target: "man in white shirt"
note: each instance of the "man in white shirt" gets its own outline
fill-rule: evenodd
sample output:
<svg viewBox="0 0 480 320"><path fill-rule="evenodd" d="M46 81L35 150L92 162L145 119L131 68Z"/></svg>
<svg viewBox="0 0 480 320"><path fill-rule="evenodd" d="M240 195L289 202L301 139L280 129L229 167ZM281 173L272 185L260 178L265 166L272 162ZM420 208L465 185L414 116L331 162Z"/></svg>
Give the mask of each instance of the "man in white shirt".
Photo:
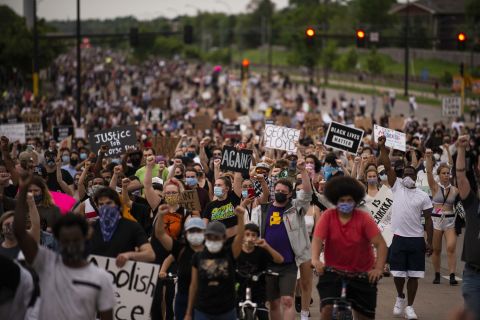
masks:
<svg viewBox="0 0 480 320"><path fill-rule="evenodd" d="M54 234L60 246L60 255L44 247L39 246L35 241L26 231L26 221L25 212L28 212L26 197L30 182L24 182L20 184L18 199L14 219L14 232L25 259L36 271L40 280L39 284L41 295L39 315L39 319L60 320L68 319L85 320L96 320L97 313L101 320L113 320L113 307L115 302L111 278L106 271L88 263L85 253L85 246L88 230L88 224L83 217L71 214L64 215L54 226Z"/></svg>
<svg viewBox="0 0 480 320"><path fill-rule="evenodd" d="M432 252L433 223L431 217L433 207L430 199L427 194L416 187L415 183L417 176L415 168L407 165L403 170L403 178L397 178L395 171L392 167L389 157L389 151L385 144L385 137L380 137L378 143L380 151L379 163L384 164L393 195L391 226L394 237L390 249L389 257L390 271L393 276L398 295L393 311L394 316L400 316L404 313L406 319L418 319L412 306L418 287L418 278L423 278L425 270L425 254L430 256ZM405 299L404 288L407 277L408 304L405 308ZM427 233L427 242L425 242L422 221L422 213L425 220L425 229Z"/></svg>

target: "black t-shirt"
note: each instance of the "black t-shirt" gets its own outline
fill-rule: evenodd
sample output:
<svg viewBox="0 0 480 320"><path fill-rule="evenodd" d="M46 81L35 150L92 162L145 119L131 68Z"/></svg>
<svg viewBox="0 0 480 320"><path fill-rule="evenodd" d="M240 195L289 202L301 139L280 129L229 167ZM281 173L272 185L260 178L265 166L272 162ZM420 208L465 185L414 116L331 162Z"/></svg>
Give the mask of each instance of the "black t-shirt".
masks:
<svg viewBox="0 0 480 320"><path fill-rule="evenodd" d="M46 180L48 188L51 191L59 192L63 192L57 180L56 175L56 171L49 173L47 173L47 178ZM63 181L68 185L72 185L74 183L73 179L69 173L69 172L63 169L61 169L62 177Z"/></svg>
<svg viewBox="0 0 480 320"><path fill-rule="evenodd" d="M229 192L229 193L226 199L222 201L218 200L213 201L209 203L202 214L202 218L208 219L210 221L219 221L223 223L227 228L234 227L237 223L237 219L234 211L235 207L240 204L241 200L234 192Z"/></svg>
<svg viewBox="0 0 480 320"><path fill-rule="evenodd" d="M144 198L136 197L132 204L130 212L132 216L133 216L142 227L147 235L148 236L152 234L153 225L153 217L151 214L151 210L149 205Z"/></svg>
<svg viewBox="0 0 480 320"><path fill-rule="evenodd" d="M190 246L178 241L173 240L173 244L171 253L177 262L178 267L177 272L178 279L177 286L178 293L188 294L191 280L191 276L192 258L195 253Z"/></svg>
<svg viewBox="0 0 480 320"><path fill-rule="evenodd" d="M7 248L3 247L2 242L0 242L0 255L7 257L10 259L17 259L18 256L20 251L20 247L18 245L14 247L10 248Z"/></svg>
<svg viewBox="0 0 480 320"><path fill-rule="evenodd" d="M480 232L480 201L478 197L475 193L471 192L466 199L462 201L465 211L465 236L463 249L462 256L462 260L468 263L471 263L477 266L480 266L480 240L479 236Z"/></svg>
<svg viewBox="0 0 480 320"><path fill-rule="evenodd" d="M222 249L219 253L213 254L206 249L204 251L195 253L192 259L192 265L198 270L198 282L197 293L195 301L195 309L208 314L220 314L225 313L235 308L235 263L231 249L228 245Z"/></svg>
<svg viewBox="0 0 480 320"><path fill-rule="evenodd" d="M43 230L46 230L46 227L53 228L53 227L57 221L61 218L61 213L59 208L55 205L48 207L41 206L37 206L38 214L39 212L41 226Z"/></svg>
<svg viewBox="0 0 480 320"><path fill-rule="evenodd" d="M136 222L121 218L113 235L109 242L105 242L101 232L100 225L97 221L94 226L94 233L90 242L91 254L101 255L103 256L115 258L118 254L131 251L135 251L135 247L139 247L148 242L147 236L141 226Z"/></svg>
<svg viewBox="0 0 480 320"><path fill-rule="evenodd" d="M236 280L240 283L240 287L238 294L241 298L245 297L245 291L247 283L246 279L241 275L246 274L257 274L268 269L269 264L273 262L271 255L264 249L259 247L256 247L250 254L242 250L242 251L237 259L237 268L239 271L239 275ZM257 282L250 281L250 287L252 290L252 297L253 301L258 303L266 301L265 284L265 278L263 274Z"/></svg>

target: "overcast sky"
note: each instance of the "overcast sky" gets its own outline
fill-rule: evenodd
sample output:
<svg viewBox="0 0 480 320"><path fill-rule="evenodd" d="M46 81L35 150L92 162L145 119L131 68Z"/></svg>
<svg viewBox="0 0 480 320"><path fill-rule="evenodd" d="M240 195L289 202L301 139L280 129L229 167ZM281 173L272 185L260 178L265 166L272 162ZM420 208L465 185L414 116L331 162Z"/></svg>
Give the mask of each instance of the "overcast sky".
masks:
<svg viewBox="0 0 480 320"><path fill-rule="evenodd" d="M132 15L141 20L150 19L160 16L165 16L171 18L181 14L195 15L198 10L220 12L237 13L246 11L246 7L250 0L81 0L81 15L82 19L93 18L99 18L101 19ZM76 0L38 0L38 16L49 20L58 19L62 20L71 19L76 19ZM23 4L24 0L0 0L0 4L6 4L15 10L18 14L23 16ZM277 9L287 6L289 0L272 0L276 5Z"/></svg>

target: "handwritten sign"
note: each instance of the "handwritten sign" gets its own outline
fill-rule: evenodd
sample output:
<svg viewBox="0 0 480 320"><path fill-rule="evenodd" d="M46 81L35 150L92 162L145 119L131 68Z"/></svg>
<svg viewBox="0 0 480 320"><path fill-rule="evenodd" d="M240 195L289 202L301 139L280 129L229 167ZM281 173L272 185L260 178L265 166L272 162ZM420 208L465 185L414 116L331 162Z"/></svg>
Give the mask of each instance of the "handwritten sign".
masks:
<svg viewBox="0 0 480 320"><path fill-rule="evenodd" d="M394 117L389 117L388 124L389 128L393 130L404 130L405 124L405 118L401 116L396 116Z"/></svg>
<svg viewBox="0 0 480 320"><path fill-rule="evenodd" d="M168 157L171 158L175 155L176 148L180 140L180 138L172 137L160 136L156 135L158 136L155 136L154 145L154 150L155 148L157 154L159 155L163 155Z"/></svg>
<svg viewBox="0 0 480 320"><path fill-rule="evenodd" d="M445 117L457 117L461 115L461 97L443 97L442 102L442 115Z"/></svg>
<svg viewBox="0 0 480 320"><path fill-rule="evenodd" d="M377 125L374 125L374 136L375 142L378 142L378 138L382 136L386 136L386 141L385 145L392 148L403 151L406 151L406 137L405 133L404 133L387 128L382 127Z"/></svg>
<svg viewBox="0 0 480 320"><path fill-rule="evenodd" d="M158 277L159 265L133 261L127 261L126 265L120 269L116 267L115 259L96 255L91 255L88 260L100 268L105 269L112 278L116 300L114 308L114 319L120 320L123 319L140 319L145 320L150 319L150 311L153 297Z"/></svg>
<svg viewBox="0 0 480 320"><path fill-rule="evenodd" d="M308 113L305 117L305 122L304 126L306 135L310 136L314 136L318 134L318 128L322 126L323 122L321 114Z"/></svg>
<svg viewBox="0 0 480 320"><path fill-rule="evenodd" d="M370 213L377 224L382 233L382 235L387 243L388 247L391 243L393 238L393 234L391 230L391 220L393 199L393 195L391 189L383 185L375 197L371 202L367 202L363 205Z"/></svg>
<svg viewBox="0 0 480 320"><path fill-rule="evenodd" d="M197 190L185 190L183 193L182 191L180 203L186 210L191 211L201 211L201 205L199 199Z"/></svg>
<svg viewBox="0 0 480 320"><path fill-rule="evenodd" d="M8 138L11 142L19 141L21 143L25 143L26 141L25 137L26 133L26 128L24 123L19 123L17 124L8 124L0 125L0 136L4 136Z"/></svg>
<svg viewBox="0 0 480 320"><path fill-rule="evenodd" d="M278 126L267 124L265 127L264 139L265 147L268 148L288 151L289 152L296 152L297 150L296 144L299 140L300 134L300 130L293 129L291 128Z"/></svg>
<svg viewBox="0 0 480 320"><path fill-rule="evenodd" d="M252 150L241 149L237 149L232 147L224 146L222 153L222 159L220 168L225 171L229 171L240 172L246 176L249 172L252 159Z"/></svg>
<svg viewBox="0 0 480 320"><path fill-rule="evenodd" d="M191 121L194 127L194 129L199 130L204 130L211 129L212 125L212 118L207 114L201 114L192 118Z"/></svg>
<svg viewBox="0 0 480 320"><path fill-rule="evenodd" d="M100 131L89 134L88 138L92 150L96 155L102 145L106 145L109 149L107 153L107 157L112 157L120 155L136 148L137 141L136 134L136 126L124 126Z"/></svg>
<svg viewBox="0 0 480 320"><path fill-rule="evenodd" d="M341 150L346 151L352 154L356 154L362 140L364 134L363 130L352 127L335 122L331 122L327 131L325 141L325 145L337 149Z"/></svg>
<svg viewBox="0 0 480 320"><path fill-rule="evenodd" d="M53 138L58 142L60 142L69 136L73 136L74 132L74 130L73 126L55 126L57 127L53 127Z"/></svg>
<svg viewBox="0 0 480 320"><path fill-rule="evenodd" d="M38 122L34 123L25 123L25 140L32 139L43 136L43 130L42 123Z"/></svg>

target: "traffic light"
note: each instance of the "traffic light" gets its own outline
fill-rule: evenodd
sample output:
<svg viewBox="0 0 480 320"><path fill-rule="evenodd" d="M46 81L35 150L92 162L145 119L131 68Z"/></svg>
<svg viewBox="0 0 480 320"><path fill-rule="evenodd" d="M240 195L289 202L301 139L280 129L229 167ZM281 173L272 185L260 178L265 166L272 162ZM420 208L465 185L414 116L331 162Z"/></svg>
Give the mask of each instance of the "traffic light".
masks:
<svg viewBox="0 0 480 320"><path fill-rule="evenodd" d="M184 28L184 33L183 35L184 39L184 43L187 44L191 44L194 42L193 35L193 26L189 25L185 25Z"/></svg>
<svg viewBox="0 0 480 320"><path fill-rule="evenodd" d="M366 34L364 30L362 29L357 29L356 32L356 46L360 48L361 47L365 47L365 42Z"/></svg>
<svg viewBox="0 0 480 320"><path fill-rule="evenodd" d="M310 27L305 30L305 38L307 46L312 46L314 43L315 34L315 30L312 28Z"/></svg>
<svg viewBox="0 0 480 320"><path fill-rule="evenodd" d="M132 47L137 47L139 44L139 39L138 28L134 27L135 28L130 28L129 40L131 48Z"/></svg>
<svg viewBox="0 0 480 320"><path fill-rule="evenodd" d="M249 65L250 63L248 59L244 59L242 60L241 71L241 79L243 80L247 78L248 78L249 69Z"/></svg>
<svg viewBox="0 0 480 320"><path fill-rule="evenodd" d="M467 35L463 32L459 32L461 33L458 33L456 38L457 40L457 49L462 51L465 50L467 38Z"/></svg>

